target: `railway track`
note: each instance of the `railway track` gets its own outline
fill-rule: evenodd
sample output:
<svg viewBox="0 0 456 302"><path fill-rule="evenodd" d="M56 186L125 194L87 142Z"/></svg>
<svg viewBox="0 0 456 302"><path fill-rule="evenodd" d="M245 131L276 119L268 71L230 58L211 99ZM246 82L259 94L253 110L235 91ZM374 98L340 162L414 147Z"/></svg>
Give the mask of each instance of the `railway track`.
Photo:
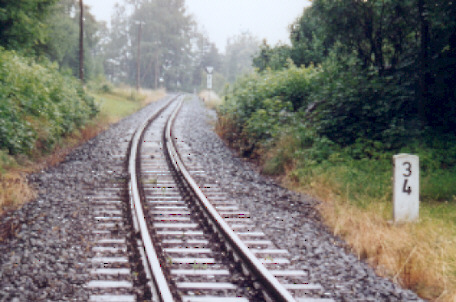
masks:
<svg viewBox="0 0 456 302"><path fill-rule="evenodd" d="M92 280L86 286L92 290L91 301L135 301L139 300L196 302L211 301L229 302L258 301L330 301L320 285L306 283L307 273L294 268L288 256L288 251L274 245L250 219L250 214L239 206L235 200L230 200L219 185L203 183L198 177L204 172L192 158L187 145L173 135L172 127L185 97L177 96L164 105L147 121L136 130L131 143L128 164L130 178L128 188L118 187L112 184L100 189L98 194L91 196L95 206L94 217L98 222L94 235Z"/></svg>

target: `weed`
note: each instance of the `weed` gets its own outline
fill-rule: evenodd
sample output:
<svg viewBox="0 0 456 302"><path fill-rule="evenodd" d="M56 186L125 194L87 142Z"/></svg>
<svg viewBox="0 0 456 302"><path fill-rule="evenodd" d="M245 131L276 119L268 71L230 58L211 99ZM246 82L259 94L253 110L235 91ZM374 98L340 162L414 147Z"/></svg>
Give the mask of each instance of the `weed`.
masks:
<svg viewBox="0 0 456 302"><path fill-rule="evenodd" d="M200 266L198 263L197 264L195 259L194 262L192 265L193 270L198 270Z"/></svg>
<svg viewBox="0 0 456 302"><path fill-rule="evenodd" d="M168 256L166 259L166 261L168 265L172 265L173 264L173 260L172 257Z"/></svg>
<svg viewBox="0 0 456 302"><path fill-rule="evenodd" d="M156 178L150 178L152 179L148 179L144 182L147 184L149 184L156 185L158 182Z"/></svg>
<svg viewBox="0 0 456 302"><path fill-rule="evenodd" d="M268 261L272 261L271 262L275 259L270 255L266 255L264 259Z"/></svg>

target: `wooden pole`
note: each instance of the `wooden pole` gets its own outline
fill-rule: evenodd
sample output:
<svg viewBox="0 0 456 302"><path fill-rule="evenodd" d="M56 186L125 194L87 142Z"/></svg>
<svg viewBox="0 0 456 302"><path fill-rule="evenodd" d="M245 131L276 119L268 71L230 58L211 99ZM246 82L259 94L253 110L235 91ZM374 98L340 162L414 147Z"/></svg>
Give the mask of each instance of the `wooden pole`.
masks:
<svg viewBox="0 0 456 302"><path fill-rule="evenodd" d="M84 28L83 30L84 24L84 15L83 0L79 0L80 12L80 23L79 44L79 77L82 82L84 82Z"/></svg>
<svg viewBox="0 0 456 302"><path fill-rule="evenodd" d="M138 37L138 47L137 54L138 52L137 65L136 84L136 89L139 93L140 87L140 66L141 48L141 42L142 26L142 22L139 22Z"/></svg>
<svg viewBox="0 0 456 302"><path fill-rule="evenodd" d="M154 79L155 77L154 81L155 83L154 82L155 89L158 89L158 85L159 71L159 61L158 52L157 50L155 57L155 74Z"/></svg>

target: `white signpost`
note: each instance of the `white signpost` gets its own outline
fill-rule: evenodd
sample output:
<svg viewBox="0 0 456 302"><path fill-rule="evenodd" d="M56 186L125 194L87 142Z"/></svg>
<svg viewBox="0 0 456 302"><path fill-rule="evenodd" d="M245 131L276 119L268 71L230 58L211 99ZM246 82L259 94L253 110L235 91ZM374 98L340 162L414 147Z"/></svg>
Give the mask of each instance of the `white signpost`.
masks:
<svg viewBox="0 0 456 302"><path fill-rule="evenodd" d="M208 66L206 67L207 75L207 83L208 97L208 101L210 101L210 96L212 88L212 73L214 68L212 66Z"/></svg>
<svg viewBox="0 0 456 302"><path fill-rule="evenodd" d="M207 75L207 89L210 90L212 89L212 76L213 68L212 66L208 66L206 67Z"/></svg>
<svg viewBox="0 0 456 302"><path fill-rule="evenodd" d="M419 217L419 159L417 155L403 154L393 155L394 178L393 183L393 216L394 222L408 222L417 220Z"/></svg>
<svg viewBox="0 0 456 302"><path fill-rule="evenodd" d="M212 74L207 74L207 89L210 90L212 89Z"/></svg>

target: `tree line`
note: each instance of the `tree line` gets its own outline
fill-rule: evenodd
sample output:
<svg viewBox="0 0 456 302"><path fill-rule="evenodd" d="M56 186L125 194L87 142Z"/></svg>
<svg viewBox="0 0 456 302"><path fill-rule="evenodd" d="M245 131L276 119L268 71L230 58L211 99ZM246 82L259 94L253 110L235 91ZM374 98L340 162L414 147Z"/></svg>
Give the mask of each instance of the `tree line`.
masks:
<svg viewBox="0 0 456 302"><path fill-rule="evenodd" d="M345 95L341 98L326 97L326 105L321 99L319 104L342 121L353 123L361 122L360 112L355 112L367 102L371 102L372 109L383 110L383 114L376 115L379 120L383 115L384 123L394 120L407 120L407 125L398 125L413 129L429 127L443 131L455 133L456 129L456 2L446 0L344 0L313 0L311 6L305 9L303 13L290 27L291 46L281 45L272 48L265 42L253 62L260 72L266 69L279 70L287 68L287 60L291 59L296 66L303 66L337 64L340 68L334 71L333 78L339 75L359 78L360 90L370 90L368 96ZM351 89L349 81L341 81L342 88ZM332 136L330 132L337 129L340 125L328 128L325 134ZM357 121L349 121L342 116L352 114Z"/></svg>
<svg viewBox="0 0 456 302"><path fill-rule="evenodd" d="M105 76L111 82L118 82L150 88L166 87L167 89L192 91L203 87L205 83L205 66L213 66L216 73L216 89L221 91L225 82L233 82L237 75L252 70L251 58L260 44L256 38L249 34L241 34L230 39L226 48L226 54L222 54L186 10L184 0L126 0L115 6L111 26L96 20L89 7L84 6L83 70L88 81ZM57 63L61 71L77 76L80 72L79 59L79 46L80 0L26 0L22 1L0 0L0 46L8 50L15 50L25 56L48 59Z"/></svg>

